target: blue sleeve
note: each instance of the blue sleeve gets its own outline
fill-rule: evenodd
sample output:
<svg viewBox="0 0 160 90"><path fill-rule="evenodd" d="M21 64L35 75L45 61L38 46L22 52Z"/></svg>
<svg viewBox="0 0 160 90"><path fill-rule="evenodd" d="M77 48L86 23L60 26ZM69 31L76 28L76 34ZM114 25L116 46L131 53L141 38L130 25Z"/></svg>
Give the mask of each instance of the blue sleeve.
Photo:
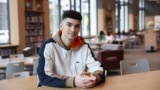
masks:
<svg viewBox="0 0 160 90"><path fill-rule="evenodd" d="M65 86L65 81L67 80L58 78L55 77L52 77L48 75L46 75L44 70L45 60L43 52L44 52L45 46L46 44L50 42L54 42L54 40L52 39L48 39L50 40L45 41L41 46L39 50L39 61L38 65L37 70L39 81L38 87L39 86L45 85L43 86L57 87L64 88Z"/></svg>

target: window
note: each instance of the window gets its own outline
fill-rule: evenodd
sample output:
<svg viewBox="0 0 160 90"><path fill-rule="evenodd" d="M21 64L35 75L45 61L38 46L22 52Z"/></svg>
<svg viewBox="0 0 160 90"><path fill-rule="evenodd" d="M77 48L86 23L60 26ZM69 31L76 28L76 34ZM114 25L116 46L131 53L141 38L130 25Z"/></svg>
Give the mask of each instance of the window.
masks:
<svg viewBox="0 0 160 90"><path fill-rule="evenodd" d="M129 28L128 23L128 0L116 0L115 8L116 8L115 12L116 10L115 14L116 26L115 30L116 30L117 33L119 29L120 32L124 31L127 32L128 30L128 26Z"/></svg>
<svg viewBox="0 0 160 90"><path fill-rule="evenodd" d="M59 10L59 2L58 1L60 0L51 0L49 1L50 15L50 30L53 35L56 34L57 30L58 32L59 24L60 17Z"/></svg>
<svg viewBox="0 0 160 90"><path fill-rule="evenodd" d="M97 30L97 10L96 7L97 9L96 5L97 7L96 0L90 0L90 35L96 35L98 31Z"/></svg>
<svg viewBox="0 0 160 90"><path fill-rule="evenodd" d="M139 0L139 30L143 30L145 26L144 25L144 0Z"/></svg>
<svg viewBox="0 0 160 90"><path fill-rule="evenodd" d="M120 5L118 1L116 1L115 6L115 31L117 34L119 27L119 23L120 25L119 20L119 9L117 9L121 6Z"/></svg>
<svg viewBox="0 0 160 90"><path fill-rule="evenodd" d="M70 9L75 10L81 12L83 18L82 21L82 25L81 29L82 29L80 33L81 36L94 35L98 34L97 33L97 21L96 23L97 19L96 8L97 8L96 1L98 0L49 0L50 12L50 29L53 35L58 31L59 27L59 25L61 18L62 15L65 10L69 10ZM92 17L92 21L91 19Z"/></svg>
<svg viewBox="0 0 160 90"><path fill-rule="evenodd" d="M9 7L8 0L0 0L0 44L6 44L10 43L10 37L9 30L10 32L9 27L9 15L8 17L9 13L8 5Z"/></svg>
<svg viewBox="0 0 160 90"><path fill-rule="evenodd" d="M88 0L81 0L81 13L83 17L82 23L82 27L83 33L82 31L82 36L86 36L89 35L89 5Z"/></svg>

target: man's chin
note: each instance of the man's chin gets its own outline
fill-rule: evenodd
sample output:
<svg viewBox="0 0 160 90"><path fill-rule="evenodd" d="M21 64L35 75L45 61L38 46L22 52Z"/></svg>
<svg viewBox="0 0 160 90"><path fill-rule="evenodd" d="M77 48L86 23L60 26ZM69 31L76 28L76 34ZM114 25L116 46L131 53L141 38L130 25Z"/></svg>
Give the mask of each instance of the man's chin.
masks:
<svg viewBox="0 0 160 90"><path fill-rule="evenodd" d="M69 37L70 40L73 40L77 37L71 37L73 36Z"/></svg>

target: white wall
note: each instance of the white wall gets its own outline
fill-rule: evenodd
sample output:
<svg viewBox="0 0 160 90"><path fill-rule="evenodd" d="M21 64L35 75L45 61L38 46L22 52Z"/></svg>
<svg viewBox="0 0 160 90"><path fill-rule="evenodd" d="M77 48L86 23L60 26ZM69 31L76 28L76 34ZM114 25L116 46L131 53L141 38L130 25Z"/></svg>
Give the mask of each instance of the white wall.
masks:
<svg viewBox="0 0 160 90"><path fill-rule="evenodd" d="M129 29L134 29L133 24L133 14L129 14Z"/></svg>
<svg viewBox="0 0 160 90"><path fill-rule="evenodd" d="M98 32L101 30L105 30L105 10L103 9L98 9L98 26L97 24L98 28Z"/></svg>
<svg viewBox="0 0 160 90"><path fill-rule="evenodd" d="M160 15L156 15L154 18L154 27L158 29L160 29Z"/></svg>
<svg viewBox="0 0 160 90"><path fill-rule="evenodd" d="M148 29L149 28L148 25L151 21L152 22L154 23L154 16L145 16L145 28Z"/></svg>
<svg viewBox="0 0 160 90"><path fill-rule="evenodd" d="M19 37L20 39L19 35L19 31L18 18L18 4L17 6L18 2L17 0L9 0L9 7L10 21L10 28L11 40L11 44L18 44L19 46Z"/></svg>

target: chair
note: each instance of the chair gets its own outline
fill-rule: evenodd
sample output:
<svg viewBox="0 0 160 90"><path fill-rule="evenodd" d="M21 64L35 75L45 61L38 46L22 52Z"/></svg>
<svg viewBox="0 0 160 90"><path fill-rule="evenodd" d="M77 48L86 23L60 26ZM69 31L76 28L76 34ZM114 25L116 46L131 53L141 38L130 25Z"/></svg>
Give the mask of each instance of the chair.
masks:
<svg viewBox="0 0 160 90"><path fill-rule="evenodd" d="M12 54L11 53L10 58L24 58L24 55L22 54Z"/></svg>
<svg viewBox="0 0 160 90"><path fill-rule="evenodd" d="M120 61L124 59L124 51L122 50L102 50L98 52L98 54L97 59L101 62L102 66L105 70L109 70L120 69Z"/></svg>
<svg viewBox="0 0 160 90"><path fill-rule="evenodd" d="M30 77L29 72L25 71L21 72L13 73L9 75L8 75L7 79L17 78L20 77L24 78L25 77L29 77L29 75Z"/></svg>
<svg viewBox="0 0 160 90"><path fill-rule="evenodd" d="M38 64L38 60L36 60L33 65L33 70L32 75L37 75L37 70Z"/></svg>
<svg viewBox="0 0 160 90"><path fill-rule="evenodd" d="M29 71L31 76L33 71L33 66L26 66L25 69L25 71ZM33 63L34 61L32 57L25 57L25 62L29 63Z"/></svg>
<svg viewBox="0 0 160 90"><path fill-rule="evenodd" d="M120 67L121 75L128 74L137 73L141 72L145 72L150 71L150 66L149 68L148 60L146 59L139 59L135 60L129 60L125 61L127 60L120 61Z"/></svg>
<svg viewBox="0 0 160 90"><path fill-rule="evenodd" d="M24 71L24 62L19 62L15 63L8 63L6 69L6 77L7 79L9 75L13 73L20 72Z"/></svg>
<svg viewBox="0 0 160 90"><path fill-rule="evenodd" d="M5 70L4 69L0 69L0 76L1 74L0 80L4 78L5 76ZM0 56L0 60L2 60L2 56Z"/></svg>
<svg viewBox="0 0 160 90"><path fill-rule="evenodd" d="M0 61L2 58L2 56L0 56Z"/></svg>
<svg viewBox="0 0 160 90"><path fill-rule="evenodd" d="M119 50L123 49L122 45L118 44L103 44L102 46L101 44L101 49L104 50Z"/></svg>

